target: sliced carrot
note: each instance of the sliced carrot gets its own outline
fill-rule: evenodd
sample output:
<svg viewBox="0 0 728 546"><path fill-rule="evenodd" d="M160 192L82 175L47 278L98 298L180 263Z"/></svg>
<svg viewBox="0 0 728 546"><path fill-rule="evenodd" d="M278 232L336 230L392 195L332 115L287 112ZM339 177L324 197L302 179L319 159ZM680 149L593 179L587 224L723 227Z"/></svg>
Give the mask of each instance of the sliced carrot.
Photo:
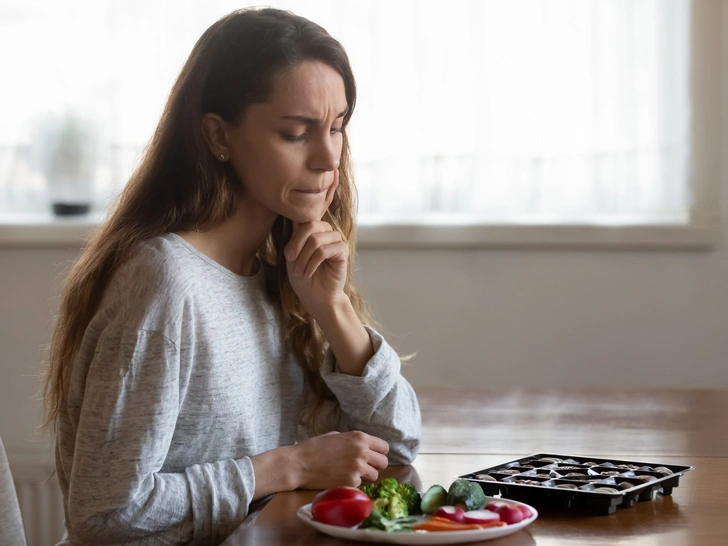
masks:
<svg viewBox="0 0 728 546"><path fill-rule="evenodd" d="M488 528L505 526L506 522L495 522L487 524L467 524L454 522L445 518L437 517L433 517L429 520L425 521L413 526L413 530L417 530L435 532L466 530L478 530Z"/></svg>
<svg viewBox="0 0 728 546"><path fill-rule="evenodd" d="M486 529L484 528L489 528L506 526L507 524L508 523L501 521L497 521L499 522L494 522L482 524L476 524L480 527Z"/></svg>
<svg viewBox="0 0 728 546"><path fill-rule="evenodd" d="M471 524L453 525L449 525L438 522L427 521L413 526L413 530L418 531L440 532L445 531L477 530L482 529L477 525Z"/></svg>
<svg viewBox="0 0 728 546"><path fill-rule="evenodd" d="M430 519L442 523L447 523L454 524L459 526L468 525L476 525L481 528L499 527L507 525L504 521L496 521L488 523L471 524L455 522L446 518L445 518L435 516Z"/></svg>

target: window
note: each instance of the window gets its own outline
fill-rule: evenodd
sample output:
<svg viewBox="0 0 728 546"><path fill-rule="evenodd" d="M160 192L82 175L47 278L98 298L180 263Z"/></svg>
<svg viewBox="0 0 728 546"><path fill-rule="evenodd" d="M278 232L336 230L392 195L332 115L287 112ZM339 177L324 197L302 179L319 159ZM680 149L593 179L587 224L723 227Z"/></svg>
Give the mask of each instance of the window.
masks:
<svg viewBox="0 0 728 546"><path fill-rule="evenodd" d="M350 56L359 85L358 105L350 130L360 202L360 223L374 226L383 241L392 235L380 226L408 224L409 237L437 240L445 226L459 226L455 238L480 225L541 226L693 226L702 200L711 205L695 179L691 59L697 1L679 0L453 0L447 3L422 0L387 2L382 0L298 1L270 2L318 22L343 43ZM11 84L0 89L0 212L46 210L54 191L87 192L101 211L125 182L156 125L169 89L198 36L217 18L241 6L240 2L71 0L62 1L0 1L0 63ZM94 159L86 187L73 191L53 179L64 163L48 161L46 138L51 131L75 131ZM710 15L703 6L700 17L710 26ZM706 208L702 217L715 219Z"/></svg>

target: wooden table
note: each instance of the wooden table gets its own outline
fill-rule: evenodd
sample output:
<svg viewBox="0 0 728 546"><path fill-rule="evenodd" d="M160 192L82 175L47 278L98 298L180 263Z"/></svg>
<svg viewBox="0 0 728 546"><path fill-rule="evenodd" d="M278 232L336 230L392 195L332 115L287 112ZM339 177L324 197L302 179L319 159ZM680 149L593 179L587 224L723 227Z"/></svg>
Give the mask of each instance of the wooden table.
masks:
<svg viewBox="0 0 728 546"><path fill-rule="evenodd" d="M636 390L524 391L490 392L431 389L417 389L423 416L423 440L419 456L411 467L390 467L387 474L426 488L435 483L446 485L456 476L534 453L545 452L695 466L682 479L672 495L641 503L608 516L584 516L542 513L537 521L524 530L503 539L479 543L491 546L547 546L604 544L615 545L728 545L728 390L687 390L653 391ZM316 492L297 491L276 495L260 510L249 517L225 542L225 546L248 545L315 545L332 546L357 544L322 535L299 520L295 514L300 506L311 501Z"/></svg>

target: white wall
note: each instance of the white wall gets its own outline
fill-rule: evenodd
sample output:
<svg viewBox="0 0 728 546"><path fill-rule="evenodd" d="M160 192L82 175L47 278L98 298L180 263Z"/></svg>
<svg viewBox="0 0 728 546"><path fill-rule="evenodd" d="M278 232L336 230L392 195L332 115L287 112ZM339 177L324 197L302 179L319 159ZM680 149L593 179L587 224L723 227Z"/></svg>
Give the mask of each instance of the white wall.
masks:
<svg viewBox="0 0 728 546"><path fill-rule="evenodd" d="M401 353L419 353L404 369L405 376L418 386L487 387L491 388L583 386L728 388L728 249L725 242L712 251L680 252L676 251L456 250L360 250L358 275L365 294L391 341ZM47 444L33 432L40 420L39 374L64 267L78 254L75 248L0 248L0 431L11 459L20 460L24 455L47 459ZM720 165L709 166L707 174L720 180L724 210L728 210L728 153L724 153ZM728 149L728 84L722 86L722 150ZM728 241L728 228L724 227L724 238Z"/></svg>
<svg viewBox="0 0 728 546"><path fill-rule="evenodd" d="M43 454L46 450L46 441L34 432L40 422L41 410L40 394L41 382L39 378L57 304L56 300L62 279L63 263L72 261L79 249L46 249L0 248L0 432L11 462L21 454Z"/></svg>
<svg viewBox="0 0 728 546"><path fill-rule="evenodd" d="M416 385L448 385L502 388L518 386L539 387L577 386L658 387L728 387L728 252L725 247L713 253L527 252L508 251L362 252L360 275L390 339L401 353L418 352L404 373Z"/></svg>

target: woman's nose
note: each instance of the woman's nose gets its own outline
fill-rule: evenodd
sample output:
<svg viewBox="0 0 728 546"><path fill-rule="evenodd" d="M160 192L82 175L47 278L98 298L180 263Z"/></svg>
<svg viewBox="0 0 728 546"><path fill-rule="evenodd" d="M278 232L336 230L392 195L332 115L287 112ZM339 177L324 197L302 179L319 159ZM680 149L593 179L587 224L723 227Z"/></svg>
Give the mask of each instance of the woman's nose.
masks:
<svg viewBox="0 0 728 546"><path fill-rule="evenodd" d="M319 139L313 148L309 162L310 167L314 170L321 171L332 171L337 169L339 165L341 152L341 146L328 134Z"/></svg>

